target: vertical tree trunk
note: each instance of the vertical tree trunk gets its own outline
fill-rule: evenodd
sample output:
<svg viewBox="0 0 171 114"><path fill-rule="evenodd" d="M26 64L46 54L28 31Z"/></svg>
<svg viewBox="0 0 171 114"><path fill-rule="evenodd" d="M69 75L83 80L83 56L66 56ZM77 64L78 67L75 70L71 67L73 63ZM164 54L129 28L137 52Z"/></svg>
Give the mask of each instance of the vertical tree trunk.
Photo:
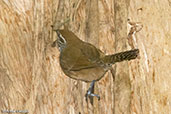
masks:
<svg viewBox="0 0 171 114"><path fill-rule="evenodd" d="M171 3L169 0L155 1L146 0L142 1L130 0L132 1L120 0L47 0L32 1L24 0L12 0L14 1L1 0L0 3L0 110L3 114L9 111L28 111L29 114L114 114L146 114L150 113L159 114L169 114L171 111L171 91L169 88L171 85L171 65L169 64L171 61L171 17L170 9ZM95 90L101 97L100 102L95 98L94 104L86 103L84 96L89 86L87 83L71 79L64 75L59 65L59 52L57 48L51 47L52 42L57 38L56 33L52 31L51 25L62 22L69 18L68 28L76 34L81 39L89 42L95 45L107 54L110 54L131 49L127 42L127 34L129 30L127 26L127 19L137 22L141 22L144 28L134 36L134 42L140 51L140 58L132 61L119 63L115 64L112 74L109 71L101 80L96 83Z"/></svg>
<svg viewBox="0 0 171 114"><path fill-rule="evenodd" d="M128 62L121 62L123 63L118 63L115 68L115 82L114 80L115 86L115 108L114 113L117 114L123 113L126 114L130 114L131 89L130 82L130 78L129 67ZM126 40L127 34L127 26L128 14L128 10L129 0L115 0L114 4L114 8L115 14L114 12L115 19L114 17L115 27L115 50L118 52L126 50L128 50L127 45L127 38ZM135 59L134 62L136 61Z"/></svg>

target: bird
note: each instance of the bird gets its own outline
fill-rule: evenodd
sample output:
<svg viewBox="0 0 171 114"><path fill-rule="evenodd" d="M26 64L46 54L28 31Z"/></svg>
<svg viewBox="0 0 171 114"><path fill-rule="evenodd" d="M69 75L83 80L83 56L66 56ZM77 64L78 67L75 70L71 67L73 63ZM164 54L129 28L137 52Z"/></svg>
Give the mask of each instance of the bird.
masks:
<svg viewBox="0 0 171 114"><path fill-rule="evenodd" d="M134 49L113 54L109 55L107 55L99 49L97 48L93 45L89 43L82 40L71 31L67 29L59 29L55 30L57 34L57 40L53 42L52 47L58 47L60 52L59 59L59 61L61 68L65 75L71 78L76 80L80 80L88 83L91 82L89 89L87 91L86 95L86 99L91 96L96 96L100 100L100 96L92 92L93 87L95 82L100 80L105 74L107 71L111 69L113 64L127 60L130 61L128 60L136 59L139 53L139 49Z"/></svg>

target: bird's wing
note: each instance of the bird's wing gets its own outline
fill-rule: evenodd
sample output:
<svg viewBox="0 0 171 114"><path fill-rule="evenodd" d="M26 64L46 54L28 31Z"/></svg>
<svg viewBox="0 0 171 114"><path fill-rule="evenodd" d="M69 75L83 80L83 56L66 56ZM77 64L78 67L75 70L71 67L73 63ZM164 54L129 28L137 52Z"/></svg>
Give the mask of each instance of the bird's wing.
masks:
<svg viewBox="0 0 171 114"><path fill-rule="evenodd" d="M74 71L84 69L96 67L98 67L98 62L100 58L100 54L99 50L94 47L93 45L86 43L87 44L83 44L79 49L76 45L76 47L72 46L72 50L71 48L67 48L66 54L62 54L65 55L65 61L63 61L63 68L65 68L67 70ZM72 51L73 50L75 51Z"/></svg>

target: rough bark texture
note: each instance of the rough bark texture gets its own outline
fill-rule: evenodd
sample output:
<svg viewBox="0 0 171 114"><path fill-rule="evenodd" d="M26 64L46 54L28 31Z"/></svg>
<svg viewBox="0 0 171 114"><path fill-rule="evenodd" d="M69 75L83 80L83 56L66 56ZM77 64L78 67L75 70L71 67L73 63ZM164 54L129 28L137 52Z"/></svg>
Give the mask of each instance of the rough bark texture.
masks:
<svg viewBox="0 0 171 114"><path fill-rule="evenodd" d="M5 113L5 111L26 110L31 114L118 114L169 114L171 111L171 91L169 87L171 87L171 12L171 0L153 1L145 0L141 1L133 0L74 0L36 0L32 1L26 0L1 0L0 3L0 109L1 113ZM67 18L71 19L68 24L70 30L74 32L83 40L90 42L98 47L107 54L110 54L131 49L126 38L129 30L127 23L128 18L132 21L143 23L143 29L134 36L136 48L140 48L140 58L129 62L117 63L113 68L112 73L108 72L100 81L96 83L95 90L102 98L99 102L95 97L93 107L90 103L86 104L84 96L89 84L71 79L64 75L59 65L58 56L59 58L59 52L57 48L52 48L51 45L56 38L56 33L53 32L51 26L63 21Z"/></svg>
<svg viewBox="0 0 171 114"><path fill-rule="evenodd" d="M129 67L128 62L123 62L117 64L115 70L115 82L114 80L115 86L115 93L114 97L115 102L114 113L117 114L123 113L128 114L130 114L130 97L131 93L130 78ZM125 39L127 35L127 28L128 10L128 6L129 0L115 0L114 5L114 11L115 19L114 17L115 27L115 50L117 51L121 51L129 49L127 47L126 41L127 43L127 39ZM136 60L134 62L136 65ZM132 60L131 62L129 62L131 64Z"/></svg>

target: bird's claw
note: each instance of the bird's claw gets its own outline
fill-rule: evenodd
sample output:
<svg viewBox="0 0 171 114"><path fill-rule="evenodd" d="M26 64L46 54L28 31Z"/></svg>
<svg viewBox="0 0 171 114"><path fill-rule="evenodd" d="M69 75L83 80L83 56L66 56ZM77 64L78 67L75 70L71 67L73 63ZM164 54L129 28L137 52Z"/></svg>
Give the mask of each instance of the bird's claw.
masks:
<svg viewBox="0 0 171 114"><path fill-rule="evenodd" d="M100 100L100 96L98 94L90 93L88 90L85 96L86 97L86 101L88 101L88 97L97 97L98 99L99 100Z"/></svg>
<svg viewBox="0 0 171 114"><path fill-rule="evenodd" d="M88 97L97 97L98 99L99 100L100 100L100 96L98 94L94 94L93 91L95 80L93 80L91 84L90 85L90 86L85 95L86 99L86 101L88 101Z"/></svg>

